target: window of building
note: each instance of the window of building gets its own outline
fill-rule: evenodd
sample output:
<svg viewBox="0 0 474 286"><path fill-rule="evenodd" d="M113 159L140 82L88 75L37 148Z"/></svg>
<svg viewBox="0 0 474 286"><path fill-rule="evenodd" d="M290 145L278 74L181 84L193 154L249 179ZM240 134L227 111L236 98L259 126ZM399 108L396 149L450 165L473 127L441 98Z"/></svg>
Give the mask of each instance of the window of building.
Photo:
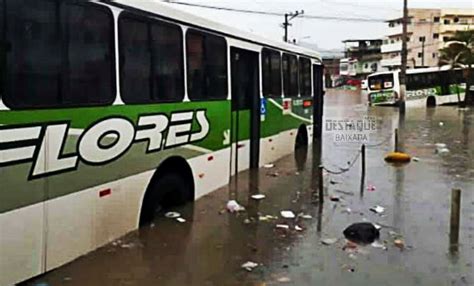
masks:
<svg viewBox="0 0 474 286"><path fill-rule="evenodd" d="M450 41L450 37L445 36L444 38L443 36L443 42L447 42Z"/></svg>
<svg viewBox="0 0 474 286"><path fill-rule="evenodd" d="M432 58L436 58L437 54L436 53L432 53Z"/></svg>
<svg viewBox="0 0 474 286"><path fill-rule="evenodd" d="M422 53L420 51L418 54L418 58L421 58L422 57Z"/></svg>
<svg viewBox="0 0 474 286"><path fill-rule="evenodd" d="M298 63L297 56L284 53L282 59L283 77L283 81L284 93L285 97L298 97Z"/></svg>
<svg viewBox="0 0 474 286"><path fill-rule="evenodd" d="M419 41L421 42L425 42L425 38L426 39L423 35L422 37L419 37Z"/></svg>
<svg viewBox="0 0 474 286"><path fill-rule="evenodd" d="M457 17L456 16L453 20L454 23L458 23L459 22L459 18Z"/></svg>
<svg viewBox="0 0 474 286"><path fill-rule="evenodd" d="M124 102L132 104L163 102L173 102L182 101L184 94L184 74L182 34L181 30L179 26L163 22L140 17L127 13L121 15L119 21L119 40L121 68L121 95Z"/></svg>
<svg viewBox="0 0 474 286"><path fill-rule="evenodd" d="M444 19L444 24L450 24L450 20L448 19Z"/></svg>
<svg viewBox="0 0 474 286"><path fill-rule="evenodd" d="M439 34L438 33L434 33L433 35L433 39L439 39Z"/></svg>
<svg viewBox="0 0 474 286"><path fill-rule="evenodd" d="M227 68L227 45L224 38L200 31L189 29L186 34L187 71L188 95L191 100L204 100L223 99L227 98L228 91Z"/></svg>
<svg viewBox="0 0 474 286"><path fill-rule="evenodd" d="M266 48L262 50L262 75L263 95L266 97L281 97L282 92L281 74L281 56L279 51L267 49Z"/></svg>
<svg viewBox="0 0 474 286"><path fill-rule="evenodd" d="M299 60L299 83L301 96L311 96L311 62L310 60L306 58L300 57Z"/></svg>
<svg viewBox="0 0 474 286"><path fill-rule="evenodd" d="M3 99L6 105L13 109L101 105L112 104L115 94L113 21L112 14L107 8L89 3L62 3L58 5L56 1L40 0L36 1L18 0L6 0L9 10L6 17L7 28L5 32L6 41L10 43L11 51L6 54L6 61L7 69L5 93Z"/></svg>
<svg viewBox="0 0 474 286"><path fill-rule="evenodd" d="M440 17L437 17L437 16L433 18L434 23L439 23L440 21Z"/></svg>

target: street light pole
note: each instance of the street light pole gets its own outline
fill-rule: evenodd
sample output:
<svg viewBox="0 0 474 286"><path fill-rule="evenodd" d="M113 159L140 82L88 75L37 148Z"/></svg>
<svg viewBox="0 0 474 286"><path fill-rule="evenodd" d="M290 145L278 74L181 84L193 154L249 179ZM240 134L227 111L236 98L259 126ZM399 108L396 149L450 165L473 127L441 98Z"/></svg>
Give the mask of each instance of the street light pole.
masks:
<svg viewBox="0 0 474 286"><path fill-rule="evenodd" d="M401 64L401 68L399 77L400 83L400 89L399 110L400 114L405 114L405 107L406 107L405 103L406 99L406 79L407 57L407 35L408 13L408 9L407 0L402 0L404 1L403 8L403 18L402 22L403 26L402 39Z"/></svg>
<svg viewBox="0 0 474 286"><path fill-rule="evenodd" d="M284 41L287 42L288 42L288 27L292 25L291 24L290 21L300 15L304 14L304 10L299 11L295 11L295 13L285 13L284 18L285 16L285 20L283 24L284 32Z"/></svg>

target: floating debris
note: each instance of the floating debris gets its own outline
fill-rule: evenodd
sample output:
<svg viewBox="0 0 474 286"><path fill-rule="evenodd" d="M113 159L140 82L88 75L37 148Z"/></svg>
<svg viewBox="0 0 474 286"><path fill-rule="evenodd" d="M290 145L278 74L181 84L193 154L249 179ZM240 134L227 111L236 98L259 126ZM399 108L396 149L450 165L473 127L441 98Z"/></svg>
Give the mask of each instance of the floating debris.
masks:
<svg viewBox="0 0 474 286"><path fill-rule="evenodd" d="M241 269L242 268L250 272L255 268L258 267L259 264L251 261L248 261L244 263L241 265Z"/></svg>
<svg viewBox="0 0 474 286"><path fill-rule="evenodd" d="M278 217L269 215L264 215L266 216L261 216L259 217L259 221L266 221L278 219Z"/></svg>
<svg viewBox="0 0 474 286"><path fill-rule="evenodd" d="M175 219L177 220L177 221L181 223L187 222L185 221L187 220L181 217L179 217Z"/></svg>
<svg viewBox="0 0 474 286"><path fill-rule="evenodd" d="M251 222L251 220L247 218L248 219L246 219L242 222L245 224L250 224Z"/></svg>
<svg viewBox="0 0 474 286"><path fill-rule="evenodd" d="M440 121L442 122L439 122L439 126L441 127L444 126L444 122Z"/></svg>
<svg viewBox="0 0 474 286"><path fill-rule="evenodd" d="M294 226L296 227L294 227L296 231L303 231L303 228L297 225Z"/></svg>
<svg viewBox="0 0 474 286"><path fill-rule="evenodd" d="M351 214L352 213L352 209L350 208L346 208L341 211L342 213Z"/></svg>
<svg viewBox="0 0 474 286"><path fill-rule="evenodd" d="M264 167L265 168L269 169L274 167L276 165L272 164L265 164Z"/></svg>
<svg viewBox="0 0 474 286"><path fill-rule="evenodd" d="M435 151L435 153L439 154L443 154L448 153L451 151L447 148L437 148Z"/></svg>
<svg viewBox="0 0 474 286"><path fill-rule="evenodd" d="M414 162L418 162L420 159L418 157L414 157L412 159Z"/></svg>
<svg viewBox="0 0 474 286"><path fill-rule="evenodd" d="M274 177L279 177L279 173L277 172L273 172L275 173L268 173L267 176Z"/></svg>
<svg viewBox="0 0 474 286"><path fill-rule="evenodd" d="M374 192L376 189L377 188L373 185L369 184L367 187L367 191L372 192Z"/></svg>
<svg viewBox="0 0 474 286"><path fill-rule="evenodd" d="M313 218L311 215L305 214L299 214L298 216L304 219L305 219L309 220Z"/></svg>
<svg viewBox="0 0 474 286"><path fill-rule="evenodd" d="M295 215L292 211L286 210L281 211L280 213L283 218L292 219L296 217Z"/></svg>
<svg viewBox="0 0 474 286"><path fill-rule="evenodd" d="M378 230L380 230L382 227L383 226L373 223L374 227Z"/></svg>
<svg viewBox="0 0 474 286"><path fill-rule="evenodd" d="M404 250L405 248L405 244L403 240L401 239L395 239L394 241L394 245L401 250Z"/></svg>
<svg viewBox="0 0 474 286"><path fill-rule="evenodd" d="M388 249L385 244L382 243L376 240L377 241L375 241L370 245L375 248L379 248L385 250L387 250Z"/></svg>
<svg viewBox="0 0 474 286"><path fill-rule="evenodd" d="M329 197L330 201L336 202L340 202L341 200L342 199L338 196L331 196Z"/></svg>
<svg viewBox="0 0 474 286"><path fill-rule="evenodd" d="M374 212L375 213L380 214L384 213L385 209L384 207L377 205L375 206L371 208L370 207L370 211Z"/></svg>
<svg viewBox="0 0 474 286"><path fill-rule="evenodd" d="M364 222L360 222L362 223L357 223L353 224L346 228L343 232L344 236L350 241L357 243L364 244L370 244L380 237L380 233L378 229L376 229L372 223Z"/></svg>
<svg viewBox="0 0 474 286"><path fill-rule="evenodd" d="M436 148L445 148L448 146L444 143L437 143L435 144Z"/></svg>
<svg viewBox="0 0 474 286"><path fill-rule="evenodd" d="M337 242L339 240L336 238L324 238L326 239L321 239L321 243L324 245L331 245Z"/></svg>
<svg viewBox="0 0 474 286"><path fill-rule="evenodd" d="M277 279L277 282L282 283L286 283L291 282L291 279L288 277L281 277Z"/></svg>
<svg viewBox="0 0 474 286"><path fill-rule="evenodd" d="M228 211L232 213L236 212L245 211L245 207L244 207L237 203L237 201L233 200L229 200L226 206L226 207Z"/></svg>
<svg viewBox="0 0 474 286"><path fill-rule="evenodd" d="M266 196L263 194L254 194L256 195L252 195L251 198L256 200L260 200L265 198Z"/></svg>
<svg viewBox="0 0 474 286"><path fill-rule="evenodd" d="M165 217L168 218L178 218L182 215L180 213L176 212L167 212L166 214L165 212Z"/></svg>
<svg viewBox="0 0 474 286"><path fill-rule="evenodd" d="M289 229L289 225L283 224L278 224L277 223L276 228L285 229Z"/></svg>

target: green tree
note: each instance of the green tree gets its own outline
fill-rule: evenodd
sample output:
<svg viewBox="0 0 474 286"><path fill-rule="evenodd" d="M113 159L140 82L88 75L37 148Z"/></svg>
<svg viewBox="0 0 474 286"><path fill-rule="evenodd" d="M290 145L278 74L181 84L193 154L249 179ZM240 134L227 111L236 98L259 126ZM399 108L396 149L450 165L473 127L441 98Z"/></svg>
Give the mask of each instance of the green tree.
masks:
<svg viewBox="0 0 474 286"><path fill-rule="evenodd" d="M473 75L474 57L474 30L470 30L466 31L457 31L454 36L450 39L450 43L447 47L440 49L439 65L449 65L452 69L457 68L463 68L464 70L463 74L466 82L466 92L465 99L462 105L474 106L474 92L469 92Z"/></svg>

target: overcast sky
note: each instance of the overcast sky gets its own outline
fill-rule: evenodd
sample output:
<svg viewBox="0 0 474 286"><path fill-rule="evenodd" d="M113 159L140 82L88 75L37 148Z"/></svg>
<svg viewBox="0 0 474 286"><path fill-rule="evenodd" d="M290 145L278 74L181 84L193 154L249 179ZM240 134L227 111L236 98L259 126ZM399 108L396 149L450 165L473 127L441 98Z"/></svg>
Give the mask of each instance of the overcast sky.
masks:
<svg viewBox="0 0 474 286"><path fill-rule="evenodd" d="M306 15L320 15L329 16L386 19L401 16L402 0L360 0L356 1L346 0L257 0L246 0L242 1L234 0L178 0L184 2L234 8L282 13L298 10L304 10ZM292 22L293 26L289 29L289 39L295 38L299 41L309 42L318 46L320 50L339 49L343 48L342 40L352 38L381 38L386 32L387 24L382 22L334 21L296 18ZM284 17L247 14L192 7L174 4L178 8L236 27L275 39L281 40L283 35L283 29L280 24L284 21ZM440 0L436 1L426 0L408 0L410 8L462 8L473 9L474 0Z"/></svg>

